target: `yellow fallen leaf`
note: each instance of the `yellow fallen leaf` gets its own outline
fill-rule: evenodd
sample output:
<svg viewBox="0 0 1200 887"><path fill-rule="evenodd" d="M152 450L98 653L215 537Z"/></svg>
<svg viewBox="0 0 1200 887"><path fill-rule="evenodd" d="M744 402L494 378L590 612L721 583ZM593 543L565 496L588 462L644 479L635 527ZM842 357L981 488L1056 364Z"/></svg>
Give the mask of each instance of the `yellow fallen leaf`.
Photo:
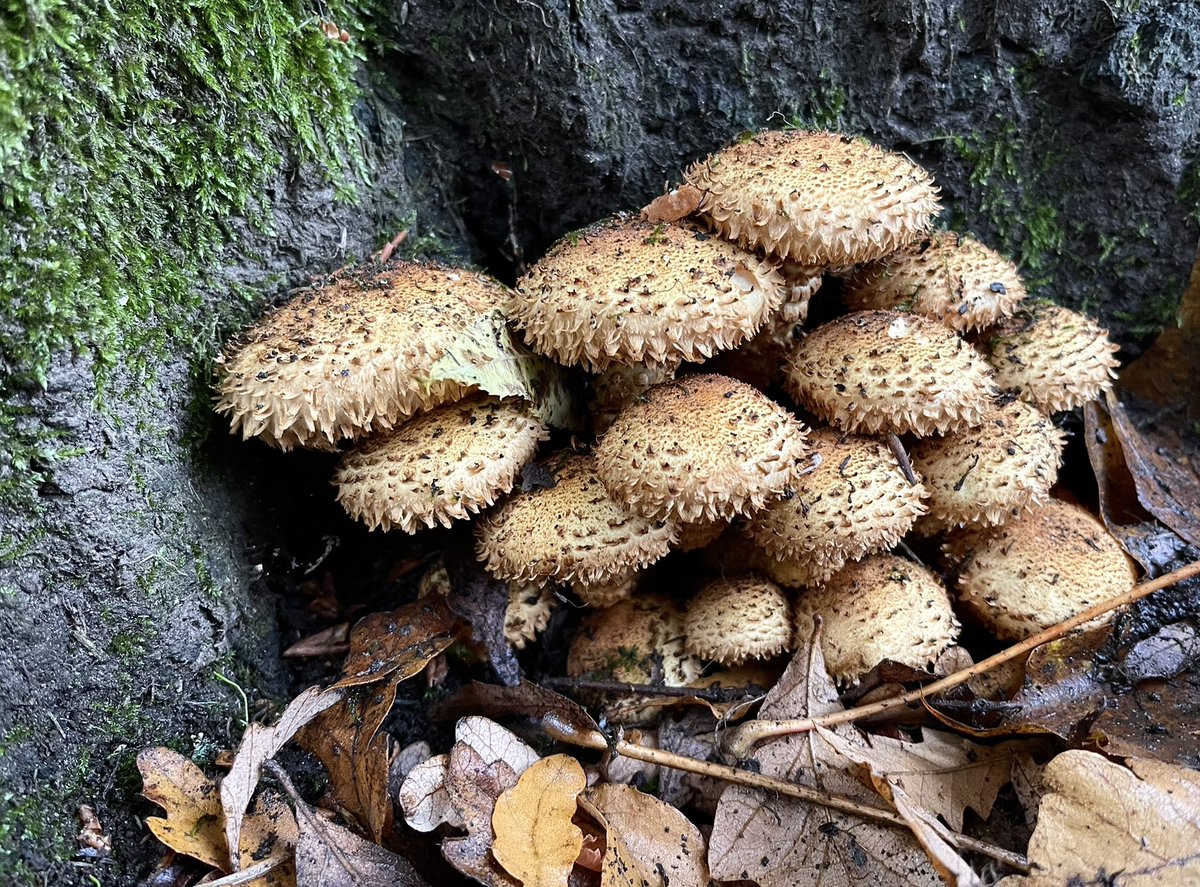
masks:
<svg viewBox="0 0 1200 887"><path fill-rule="evenodd" d="M583 844L582 831L571 821L576 812L578 795L586 787L586 777L580 764L572 757L560 754L539 760L523 773L515 786L497 798L492 817L492 825L495 837L491 850L497 861L526 887L556 887L565 883Z"/></svg>
<svg viewBox="0 0 1200 887"><path fill-rule="evenodd" d="M1118 884L1122 887L1181 887L1200 883L1200 772L1148 759L1129 758L1127 768L1091 752L1071 750L1057 756L1045 768L1041 783L1046 792L1039 807L1038 822L1029 844L1028 859L1040 869L1035 875L1004 878L999 887L1060 887L1065 884Z"/></svg>
<svg viewBox="0 0 1200 887"><path fill-rule="evenodd" d="M145 749L138 754L137 765L143 779L142 795L165 810L166 817L148 817L146 824L155 836L174 851L222 870L227 869L229 863L219 787L189 759L170 749L159 747Z"/></svg>

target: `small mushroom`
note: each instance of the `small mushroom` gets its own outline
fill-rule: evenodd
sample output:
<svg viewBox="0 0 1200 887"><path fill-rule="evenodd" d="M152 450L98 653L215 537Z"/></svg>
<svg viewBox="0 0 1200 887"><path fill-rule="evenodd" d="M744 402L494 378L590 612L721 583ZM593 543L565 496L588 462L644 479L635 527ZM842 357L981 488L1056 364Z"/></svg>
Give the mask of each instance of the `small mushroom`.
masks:
<svg viewBox="0 0 1200 887"><path fill-rule="evenodd" d="M509 315L532 349L561 363L600 372L613 364L628 365L702 360L721 350L735 347L756 332L783 299L783 281L774 265L689 223L667 224L620 217L566 236L521 278Z"/></svg>
<svg viewBox="0 0 1200 887"><path fill-rule="evenodd" d="M1054 499L997 527L973 529L953 535L943 547L949 563L956 567L958 595L964 606L1001 639L1021 640L1107 599L1131 590L1136 580L1133 566L1118 542L1107 531L1102 523L1082 508Z"/></svg>
<svg viewBox="0 0 1200 887"><path fill-rule="evenodd" d="M816 328L797 344L792 354L785 387L798 403L836 427L859 433L886 431L922 436L980 424L995 392L988 366L964 340L940 323L921 316L890 311L867 311L846 315Z"/></svg>
<svg viewBox="0 0 1200 887"><path fill-rule="evenodd" d="M848 561L859 559L868 553L892 548L913 526L918 517L924 513L927 490L921 482L910 483L887 444L878 439L838 432L827 428L812 428L807 443L820 460L816 468L795 481L788 495L774 501L746 521L744 531L751 540L780 564L769 569L772 575L781 575L789 587L824 581Z"/></svg>
<svg viewBox="0 0 1200 887"><path fill-rule="evenodd" d="M794 130L761 132L729 146L688 168L684 178L703 193L698 212L722 235L745 246L813 267L845 266L880 258L925 233L940 209L936 188L927 172L902 155L888 152L860 139L829 132Z"/></svg>
<svg viewBox="0 0 1200 887"><path fill-rule="evenodd" d="M845 280L842 291L845 303L852 310L890 309L905 310L937 320L959 332L982 329L1011 314L1027 292L1015 264L973 238L951 232L938 232L904 247L878 261L857 267Z"/></svg>
<svg viewBox="0 0 1200 887"><path fill-rule="evenodd" d="M714 660L724 665L737 665L748 660L775 657L790 647L792 632L791 609L788 599L779 587L761 576L748 575L731 579L718 579L706 585L687 604L684 621L686 648L690 653L701 658Z"/></svg>
<svg viewBox="0 0 1200 887"><path fill-rule="evenodd" d="M511 292L498 281L476 272L434 264L398 263L387 268L339 271L317 288L300 294L271 313L227 348L219 363L217 411L230 416L233 431L247 438L255 436L286 451L296 446L334 450L338 441L392 428L415 413L462 397L471 389L456 381L429 379L429 370L464 331L507 303Z"/></svg>
<svg viewBox="0 0 1200 887"><path fill-rule="evenodd" d="M602 372L592 376L594 399L591 405L594 432L599 435L606 431L623 408L634 401L653 385L672 380L678 368L678 361L665 364L640 364L631 366L613 365Z"/></svg>
<svg viewBox="0 0 1200 887"><path fill-rule="evenodd" d="M1046 302L1042 302L1027 307L982 336L986 358L994 368L998 384L1003 388L1017 391L1023 399L1048 412L1069 410L1095 399L1111 388L1119 362L1114 355L1120 349L1108 339L1107 331L1086 315Z"/></svg>
<svg viewBox="0 0 1200 887"><path fill-rule="evenodd" d="M572 677L637 684L655 684L671 687L685 686L700 677L701 663L685 652L683 618L678 606L668 598L651 594L634 597L593 612L583 623L569 650L566 671ZM652 708L646 708L646 698L636 697L609 708L609 714L625 722L640 722Z"/></svg>
<svg viewBox="0 0 1200 887"><path fill-rule="evenodd" d="M502 580L525 582L604 582L632 568L644 567L666 555L675 537L674 523L638 516L610 497L598 477L593 457L564 451L544 463L555 482L553 486L519 490L477 523L477 552L489 573Z"/></svg>
<svg viewBox="0 0 1200 887"><path fill-rule="evenodd" d="M649 517L689 522L701 519L726 519L761 508L766 502L782 494L805 466L804 427L792 414L749 385L720 375L696 375L657 385L621 412L595 448L596 471L614 499Z"/></svg>
<svg viewBox="0 0 1200 887"><path fill-rule="evenodd" d="M525 402L477 394L463 400L439 406L404 423L395 431L372 438L343 456L334 476L338 500L351 515L374 529L399 529L410 534L435 525L449 526L454 519L463 519L495 503L497 497L510 491L523 466L534 457L538 443L549 438L545 426L531 416Z"/></svg>
<svg viewBox="0 0 1200 887"><path fill-rule="evenodd" d="M882 661L891 660L917 668L928 668L957 638L960 626L954 615L948 593L936 575L929 569L894 555L880 554L846 566L821 586L810 588L800 594L795 604L797 642L811 638L816 614L825 622L821 643L829 674L840 684L853 684Z"/></svg>
<svg viewBox="0 0 1200 887"><path fill-rule="evenodd" d="M990 525L1001 523L1011 515L1045 502L1056 479L1066 436L1045 415L1028 404L1011 397L999 400L978 427L918 441L911 451L912 466L922 474L930 494L928 518L921 520L923 534L969 524Z"/></svg>

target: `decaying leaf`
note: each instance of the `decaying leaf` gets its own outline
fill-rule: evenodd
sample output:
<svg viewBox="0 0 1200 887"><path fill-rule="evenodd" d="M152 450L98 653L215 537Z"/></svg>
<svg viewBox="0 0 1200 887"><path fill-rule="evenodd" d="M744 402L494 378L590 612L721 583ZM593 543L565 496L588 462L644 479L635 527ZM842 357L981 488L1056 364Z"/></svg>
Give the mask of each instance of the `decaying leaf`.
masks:
<svg viewBox="0 0 1200 887"><path fill-rule="evenodd" d="M303 726L342 699L343 691L334 687L324 690L313 687L304 691L291 702L275 726L270 727L260 724L251 724L246 730L231 769L220 784L220 799L224 822L226 848L239 847L245 812L261 777L262 764L273 757ZM240 870L240 858L232 858L233 871Z"/></svg>
<svg viewBox="0 0 1200 887"><path fill-rule="evenodd" d="M577 809L577 798L587 784L582 766L572 757L560 754L536 761L519 778L516 785L502 794L496 801L492 816L492 827L495 836L492 847L493 856L508 873L519 880L524 887L556 887L565 883L583 844L583 831L572 821Z"/></svg>
<svg viewBox="0 0 1200 887"><path fill-rule="evenodd" d="M602 784L586 791L580 799L581 806L607 828L607 847L601 869L601 886L608 887L703 887L709 883L704 836L678 809L626 785Z"/></svg>
<svg viewBox="0 0 1200 887"><path fill-rule="evenodd" d="M441 846L443 857L462 873L492 887L514 887L519 883L498 865L491 853L492 838L491 819L496 799L505 791L516 785L519 775L502 759L487 760L471 746L459 740L452 749L446 776L446 787L451 800L463 819L468 833L466 837L445 840Z"/></svg>
<svg viewBox="0 0 1200 887"><path fill-rule="evenodd" d="M495 579L485 572L475 556L473 535L462 531L444 553L450 585L447 601L450 608L470 625L473 639L483 647L494 672L506 686L515 686L521 681L520 668L512 649L505 636L505 622L509 599L508 584Z"/></svg>
<svg viewBox="0 0 1200 887"><path fill-rule="evenodd" d="M198 860L222 872L231 871L219 785L205 775L192 761L167 748L148 748L139 753L138 766L144 780L143 795L166 811L167 817L149 817L146 824L157 838L176 852ZM296 839L296 825L290 809L278 796L268 794L257 799L254 809L244 816L239 835L238 867L245 868L268 859L291 856ZM247 884L259 887L285 887L295 883L294 871L289 861Z"/></svg>
<svg viewBox="0 0 1200 887"><path fill-rule="evenodd" d="M980 720L971 725L956 723L957 727L985 737L1050 732L1076 746L1102 750L1109 754L1144 756L1187 766L1200 766L1200 749L1190 725L1181 721L1181 713L1200 708L1200 662L1182 659L1182 647L1175 646L1172 673L1156 676L1148 654L1151 648L1138 644L1131 649L1143 652L1129 663L1128 654L1111 648L1111 625L1087 632L1077 633L1039 647L1030 655L1026 668L1027 682L1012 700L994 705L978 699L971 707ZM1157 634L1158 666L1166 668L1171 664L1163 657L1185 636L1194 636L1195 627L1189 621L1175 626L1172 638Z"/></svg>
<svg viewBox="0 0 1200 887"><path fill-rule="evenodd" d="M1027 855L1040 869L1035 875L1005 878L1000 887L1061 887L1068 884L1140 887L1200 884L1200 773L1149 759L1130 759L1126 768L1090 751L1069 750L1048 763L1042 778L1048 793L1043 797Z"/></svg>
<svg viewBox="0 0 1200 887"><path fill-rule="evenodd" d="M751 880L763 887L789 887L796 884L818 884L824 887L850 887L867 881L875 887L933 887L942 883L912 835L819 806L735 785L725 791L717 809L708 849L711 874L719 880ZM759 747L755 757L761 772L871 804L878 798L843 767L845 761L833 764L825 740L811 733L789 735ZM812 717L840 709L835 690L825 670L818 645L810 645L795 657L777 686L769 693L760 713L762 719Z"/></svg>
<svg viewBox="0 0 1200 887"><path fill-rule="evenodd" d="M456 337L455 342L430 369L427 382L455 381L481 390L496 397L517 397L530 402L535 416L551 427L581 431L581 411L575 402L563 368L513 341L504 314L497 310L482 318Z"/></svg>
<svg viewBox="0 0 1200 887"><path fill-rule="evenodd" d="M427 887L426 883L405 859L360 837L349 830L316 814L314 810L298 798L294 798L298 825L298 837L295 850L296 882L305 887Z"/></svg>
<svg viewBox="0 0 1200 887"><path fill-rule="evenodd" d="M516 716L535 718L552 718L567 728L582 733L598 730L598 725L582 706L569 698L534 683L524 681L516 687L504 687L476 682L465 687L449 699L437 705L430 715L436 719L447 720L475 715Z"/></svg>
<svg viewBox="0 0 1200 887"><path fill-rule="evenodd" d="M170 749L159 747L143 749L137 757L137 765L143 779L142 793L148 800L164 809L166 817L148 817L146 824L157 838L175 851L223 871L228 869L230 860L225 837L220 794L218 784L209 778L189 759Z"/></svg>
<svg viewBox="0 0 1200 887"><path fill-rule="evenodd" d="M641 218L653 223L678 221L694 213L701 203L702 193L692 184L686 184L657 197L641 210Z"/></svg>
<svg viewBox="0 0 1200 887"><path fill-rule="evenodd" d="M394 671L387 679L376 683L348 688L343 699L320 715L300 731L297 737L298 744L318 758L327 769L330 785L329 798L344 814L354 821L366 836L377 843L391 830L392 803L388 795L389 777L387 735L379 731L394 702L400 675Z"/></svg>
<svg viewBox="0 0 1200 887"><path fill-rule="evenodd" d="M407 824L412 828L421 832L432 831L444 823L460 828L465 827L465 823L455 807L446 788L446 777L450 754L441 754L432 757L413 768L406 777L400 788L398 799Z"/></svg>
<svg viewBox="0 0 1200 887"><path fill-rule="evenodd" d="M391 611L371 614L358 622L351 631L349 651L341 678L333 687L351 687L383 680L394 673L402 681L420 672L430 660L450 646L455 637L455 616L439 597L430 597Z"/></svg>

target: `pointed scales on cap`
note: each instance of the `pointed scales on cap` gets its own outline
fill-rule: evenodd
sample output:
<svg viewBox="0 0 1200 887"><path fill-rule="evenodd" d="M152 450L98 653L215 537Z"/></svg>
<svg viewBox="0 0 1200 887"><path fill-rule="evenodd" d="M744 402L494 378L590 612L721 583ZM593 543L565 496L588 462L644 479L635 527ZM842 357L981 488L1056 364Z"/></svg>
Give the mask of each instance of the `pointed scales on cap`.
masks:
<svg viewBox="0 0 1200 887"><path fill-rule="evenodd" d="M769 658L780 654L790 648L792 635L791 607L787 597L779 587L765 578L753 574L732 579L718 579L705 586L687 603L684 624L687 651L703 659L711 659L725 665L736 665L748 660Z"/></svg>
<svg viewBox="0 0 1200 887"><path fill-rule="evenodd" d="M246 438L257 436L284 450L297 446L332 450L340 440L391 428L416 412L463 396L469 389L455 381L430 381L425 377L456 337L509 299L510 291L496 280L476 272L434 264L398 263L390 267L346 270L330 276L321 286L299 295L272 312L231 346L220 361L217 411L230 416L233 430Z"/></svg>
<svg viewBox="0 0 1200 887"><path fill-rule="evenodd" d="M699 212L724 236L745 246L814 267L839 267L877 259L924 234L941 208L930 174L903 156L877 147L864 140L828 132L795 130L761 132L734 144L691 166L684 178L703 193Z"/></svg>
<svg viewBox="0 0 1200 887"><path fill-rule="evenodd" d="M868 311L842 316L815 329L797 344L791 357L785 386L797 402L831 424L858 433L889 431L922 436L980 424L995 390L989 367L963 339L940 323L921 316L890 311Z"/></svg>
<svg viewBox="0 0 1200 887"><path fill-rule="evenodd" d="M970 524L993 525L1001 523L1015 510L1018 514L1046 501L1056 480L1066 437L1047 416L1028 404L1010 396L998 400L977 427L939 437L928 437L917 442L910 454L913 467L920 472L930 493L928 518L922 521L924 533Z"/></svg>
<svg viewBox="0 0 1200 887"><path fill-rule="evenodd" d="M538 443L549 437L546 427L530 415L527 402L476 394L458 402L440 405L407 421L394 431L369 439L344 455L334 475L338 500L351 515L374 529L397 529L409 533L437 525L449 526L453 519L464 519L493 504L499 496L510 491L523 466L534 457Z"/></svg>
<svg viewBox="0 0 1200 887"><path fill-rule="evenodd" d="M618 415L595 449L597 471L613 498L641 514L687 522L704 519L727 519L756 510L783 492L807 464L803 425L790 412L749 385L720 375L695 375L656 385Z"/></svg>
<svg viewBox="0 0 1200 887"><path fill-rule="evenodd" d="M1119 544L1099 520L1080 507L1054 499L999 526L968 530L953 535L943 547L948 563L956 567L958 595L962 603L1000 638L1019 641L1103 601L1131 590L1136 579L1131 562Z"/></svg>
<svg viewBox="0 0 1200 887"><path fill-rule="evenodd" d="M1069 410L1095 399L1103 392L1111 389L1119 362L1114 355L1120 348L1109 340L1107 330L1085 315L1048 302L1041 302L1027 307L981 336L988 362L994 367L998 383L1002 388L1016 390L1023 399L1048 412Z"/></svg>
<svg viewBox="0 0 1200 887"><path fill-rule="evenodd" d="M849 560L855 560L870 552L889 549L900 541L926 509L924 501L929 494L922 483L909 483L890 448L879 439L842 433L828 428L813 428L808 439L809 447L821 458L817 468L794 481L789 495L773 502L747 520L744 529L749 538L778 561L811 563L805 584L825 579Z"/></svg>
<svg viewBox="0 0 1200 887"><path fill-rule="evenodd" d="M886 658L916 668L927 668L957 639L960 626L954 615L948 593L936 575L927 568L891 554L879 554L846 566L821 586L810 588L799 594L795 604L797 639L811 638L815 615L820 615L825 623L821 644L829 673L840 685L853 684Z"/></svg>
<svg viewBox="0 0 1200 887"><path fill-rule="evenodd" d="M754 334L783 299L783 281L774 265L689 223L656 223L620 216L564 237L520 279L509 316L532 349L561 363L601 371L609 366L703 360L717 351L735 347Z"/></svg>
<svg viewBox="0 0 1200 887"><path fill-rule="evenodd" d="M597 476L593 457L564 451L544 463L555 480L553 487L535 487L517 492L477 523L477 553L491 575L506 581L541 581L601 583L630 569L645 566L665 556L675 538L675 524L638 516L611 498Z"/></svg>
<svg viewBox="0 0 1200 887"><path fill-rule="evenodd" d="M852 310L887 309L907 310L939 321L958 332L982 329L1011 314L1027 292L1015 264L971 237L950 232L938 232L902 248L879 260L856 268L845 280L842 291L845 303Z"/></svg>

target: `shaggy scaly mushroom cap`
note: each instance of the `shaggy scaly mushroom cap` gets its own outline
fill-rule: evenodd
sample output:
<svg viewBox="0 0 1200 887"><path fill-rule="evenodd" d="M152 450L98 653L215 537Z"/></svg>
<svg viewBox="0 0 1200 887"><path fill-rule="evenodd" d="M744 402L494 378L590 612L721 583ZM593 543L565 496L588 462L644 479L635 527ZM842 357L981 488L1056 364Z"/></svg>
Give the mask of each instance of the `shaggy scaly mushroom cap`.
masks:
<svg viewBox="0 0 1200 887"><path fill-rule="evenodd" d="M686 685L700 677L702 664L684 651L683 615L674 602L660 595L639 595L594 612L584 621L569 650L566 673L573 677L641 684L657 684L676 687ZM639 721L650 709L645 708L645 699L633 698L613 707L609 713L626 722Z"/></svg>
<svg viewBox="0 0 1200 887"><path fill-rule="evenodd" d="M1001 387L1018 391L1023 399L1048 412L1070 410L1098 397L1103 392L1111 389L1119 362L1114 356L1119 347L1108 339L1107 331L1085 315L1050 303L1040 303L1028 307L982 336L985 352Z"/></svg>
<svg viewBox="0 0 1200 887"><path fill-rule="evenodd" d="M778 586L762 577L750 575L732 579L720 579L705 585L687 605L684 620L687 651L703 659L711 659L725 665L737 665L749 659L761 659L776 656L790 647L792 632L791 609L788 599Z"/></svg>
<svg viewBox="0 0 1200 887"><path fill-rule="evenodd" d="M1011 314L1027 292L1015 264L971 237L948 232L934 234L904 247L882 259L857 268L846 280L843 287L843 299L851 310L890 309L907 310L939 321L958 332L982 329Z"/></svg>
<svg viewBox="0 0 1200 887"><path fill-rule="evenodd" d="M601 373L592 376L594 399L591 405L594 432L598 435L607 430L621 410L655 384L669 381L675 377L678 361L666 364L657 364L626 366L613 365Z"/></svg>
<svg viewBox="0 0 1200 887"><path fill-rule="evenodd" d="M438 265L399 263L388 268L343 271L329 277L321 286L296 297L268 315L226 350L219 367L217 411L230 416L233 430L246 438L256 436L284 450L297 446L333 450L338 441L392 428L419 410L462 397L469 389L455 381L428 382L428 372L461 333L507 302L510 293L501 283L475 272Z"/></svg>
<svg viewBox="0 0 1200 887"><path fill-rule="evenodd" d="M412 419L394 431L368 440L342 458L334 476L338 500L351 515L374 529L398 529L410 533L436 525L449 526L453 519L463 519L493 504L498 496L510 491L522 467L534 456L538 443L548 438L547 428L531 416L525 402L477 394L463 400L442 405Z"/></svg>
<svg viewBox="0 0 1200 887"><path fill-rule="evenodd" d="M752 335L783 300L783 280L773 265L688 223L656 224L626 217L593 226L560 240L519 282L509 315L533 349L562 363L600 371L610 366L701 360L720 350L733 348Z"/></svg>
<svg viewBox="0 0 1200 887"><path fill-rule="evenodd" d="M830 675L841 684L855 683L885 658L917 668L928 668L958 637L959 625L953 613L949 597L938 577L926 568L894 555L875 555L845 567L822 586L805 590L796 600L796 636L799 643L812 636L815 614L823 618L822 649Z"/></svg>
<svg viewBox="0 0 1200 887"><path fill-rule="evenodd" d="M765 131L730 146L691 166L684 178L703 193L699 211L722 235L748 247L814 267L844 266L877 259L924 234L940 208L935 187L928 173L901 155L887 152L864 141L831 132L795 131Z"/></svg>
<svg viewBox="0 0 1200 887"><path fill-rule="evenodd" d="M850 314L818 327L797 344L792 355L785 386L797 402L829 423L843 429L861 433L888 431L922 436L980 424L995 390L988 366L967 343L941 323L916 315L887 311L870 311Z"/></svg>
<svg viewBox="0 0 1200 887"><path fill-rule="evenodd" d="M635 515L609 496L598 478L593 457L563 452L546 463L555 480L555 486L518 491L477 524L477 550L488 571L499 580L601 583L631 568L646 566L666 555L675 537L674 524Z"/></svg>
<svg viewBox="0 0 1200 887"><path fill-rule="evenodd" d="M917 518L925 512L926 488L920 483L910 484L890 448L880 440L838 432L827 428L813 428L808 439L809 446L821 459L815 470L799 478L791 487L791 494L773 502L747 520L744 530L751 540L777 561L788 579L803 579L802 584L823 581L851 560L857 560L867 553L892 548L912 527Z"/></svg>
<svg viewBox="0 0 1200 887"><path fill-rule="evenodd" d="M585 606L599 609L611 606L633 595L643 574L643 569L634 567L597 582L587 582L580 580L575 580L569 583L572 591Z"/></svg>
<svg viewBox="0 0 1200 887"><path fill-rule="evenodd" d="M689 522L701 519L728 519L757 509L783 492L806 466L803 426L792 414L747 384L718 375L695 375L658 385L621 412L595 448L596 471L614 499L647 516Z"/></svg>
<svg viewBox="0 0 1200 887"><path fill-rule="evenodd" d="M1103 601L1132 589L1136 579L1132 565L1117 541L1108 533L1102 523L1082 508L1052 499L1044 504L997 527L966 531L953 536L943 547L949 562L958 568L957 590L963 604L1002 639L1020 640Z"/></svg>
<svg viewBox="0 0 1200 887"><path fill-rule="evenodd" d="M1065 436L1043 413L1018 399L1000 399L977 428L920 440L910 453L913 468L921 472L930 493L928 520L922 520L923 533L971 524L990 525L1001 523L1012 513L1028 509L1047 500L1058 473Z"/></svg>

